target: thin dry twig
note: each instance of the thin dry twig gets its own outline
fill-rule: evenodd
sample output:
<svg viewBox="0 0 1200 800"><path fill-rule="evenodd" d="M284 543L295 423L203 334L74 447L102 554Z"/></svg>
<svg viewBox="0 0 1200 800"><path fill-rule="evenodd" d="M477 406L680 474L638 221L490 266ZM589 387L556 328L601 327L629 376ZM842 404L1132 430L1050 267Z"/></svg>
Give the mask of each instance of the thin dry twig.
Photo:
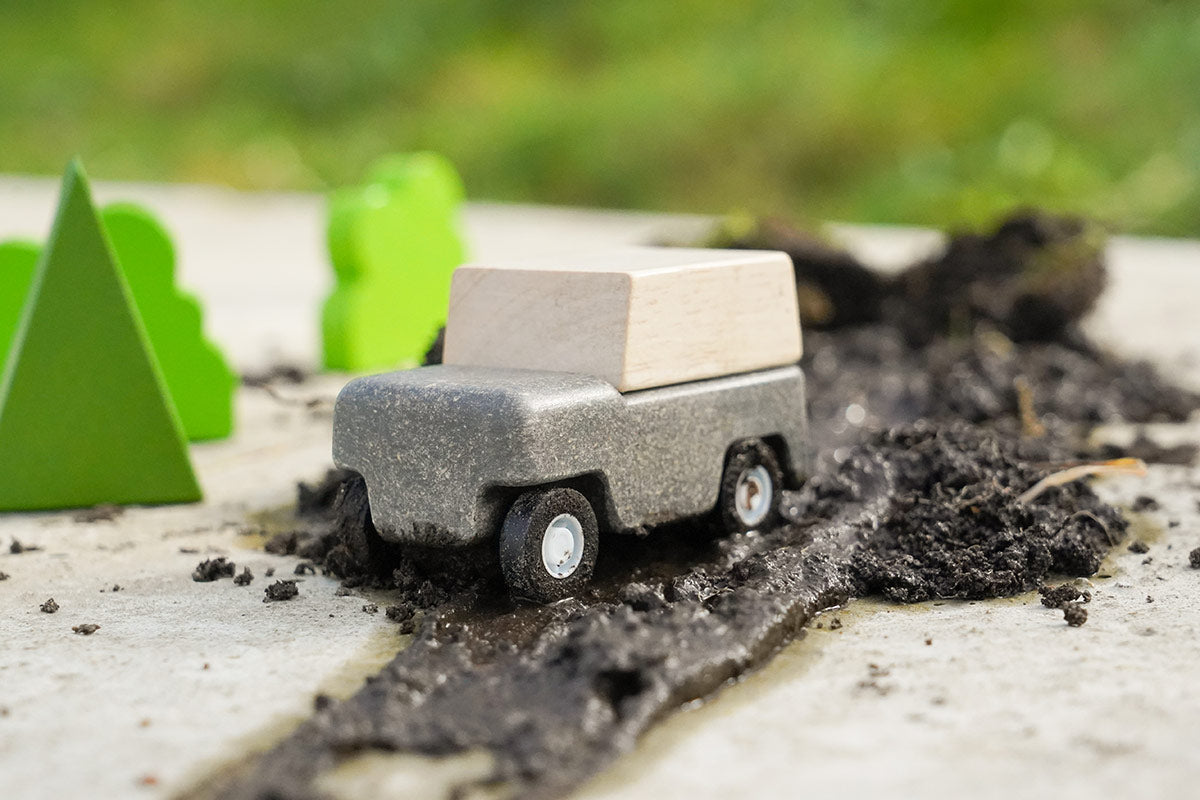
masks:
<svg viewBox="0 0 1200 800"><path fill-rule="evenodd" d="M1136 458L1121 458L1112 460L1078 465L1052 473L1039 481L1017 498L1018 502L1029 503L1048 489L1059 486L1093 475L1130 474L1142 477L1146 475L1147 469L1145 462Z"/></svg>
<svg viewBox="0 0 1200 800"><path fill-rule="evenodd" d="M1029 381L1023 376L1018 376L1014 381L1014 387L1017 394L1018 407L1022 431L1022 435L1028 438L1040 438L1045 435L1046 429L1039 419L1035 409L1033 390Z"/></svg>

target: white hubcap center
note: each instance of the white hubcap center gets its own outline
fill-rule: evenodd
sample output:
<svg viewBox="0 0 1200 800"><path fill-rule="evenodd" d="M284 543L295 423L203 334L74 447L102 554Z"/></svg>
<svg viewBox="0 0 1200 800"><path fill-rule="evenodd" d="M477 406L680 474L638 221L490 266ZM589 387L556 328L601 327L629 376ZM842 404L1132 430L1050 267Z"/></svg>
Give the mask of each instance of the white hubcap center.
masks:
<svg viewBox="0 0 1200 800"><path fill-rule="evenodd" d="M741 521L748 526L758 525L765 519L771 507L773 499L773 485L768 471L760 464L746 470L739 476L734 496L736 512Z"/></svg>
<svg viewBox="0 0 1200 800"><path fill-rule="evenodd" d="M581 562L584 546L584 539L581 525L577 518L569 514L560 514L549 523L543 535L541 551L543 565L548 573L556 579L564 579L573 574Z"/></svg>

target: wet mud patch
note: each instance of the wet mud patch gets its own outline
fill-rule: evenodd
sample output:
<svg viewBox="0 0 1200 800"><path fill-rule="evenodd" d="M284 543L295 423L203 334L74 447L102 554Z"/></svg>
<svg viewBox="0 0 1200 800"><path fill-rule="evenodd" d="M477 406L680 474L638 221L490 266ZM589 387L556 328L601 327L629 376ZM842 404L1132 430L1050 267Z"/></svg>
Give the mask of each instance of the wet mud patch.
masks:
<svg viewBox="0 0 1200 800"><path fill-rule="evenodd" d="M897 278L880 278L832 248L782 239L744 242L745 246L791 248L799 288L824 315L805 342L812 422L821 456L817 472L800 491L785 495L785 523L772 530L720 537L705 520L669 525L642 539L604 540L595 582L585 595L545 607L515 605L507 596L485 551L429 553L392 547L373 540L362 483L339 481L337 491L310 491L312 513L331 519L327 531L280 543L281 552L302 554L354 586L388 590L388 616L413 634L412 643L356 694L342 702L323 703L306 723L217 794L237 798L321 798L320 777L359 757L379 753L443 756L485 751L492 772L464 781L509 795L537 798L561 797L631 748L655 721L762 665L820 612L862 595L904 603L939 598L979 599L1030 592L1059 576L1090 576L1126 533L1126 519L1081 481L1068 481L1031 496L1028 491L1049 475L1098 455L1085 436L1096 422L1183 420L1200 405L1196 396L1164 382L1148 365L1124 362L1093 349L1075 326L1103 287L1103 266L1091 227L1029 214L1004 223L993 233L952 241L946 253ZM1087 611L1061 589L1051 597L1071 625L1083 624Z"/></svg>

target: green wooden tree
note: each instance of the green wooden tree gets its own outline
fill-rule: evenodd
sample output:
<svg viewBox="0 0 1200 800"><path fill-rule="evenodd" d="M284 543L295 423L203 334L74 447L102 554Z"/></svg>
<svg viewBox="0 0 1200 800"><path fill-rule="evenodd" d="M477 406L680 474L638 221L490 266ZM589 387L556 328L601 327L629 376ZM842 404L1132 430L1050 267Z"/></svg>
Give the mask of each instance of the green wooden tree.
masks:
<svg viewBox="0 0 1200 800"><path fill-rule="evenodd" d="M198 501L202 495L192 468L183 432L132 297L108 243L81 166L76 161L67 168L55 223L37 268L0 381L0 510L27 510L74 507L106 503L158 503Z"/></svg>
<svg viewBox="0 0 1200 800"><path fill-rule="evenodd" d="M451 273L464 259L464 248L458 232L458 214L464 195L460 179L449 161L430 152L388 157L373 167L364 184L336 191L330 201L328 244L337 283L323 308L322 323L325 368L356 371L416 364L446 319Z"/></svg>

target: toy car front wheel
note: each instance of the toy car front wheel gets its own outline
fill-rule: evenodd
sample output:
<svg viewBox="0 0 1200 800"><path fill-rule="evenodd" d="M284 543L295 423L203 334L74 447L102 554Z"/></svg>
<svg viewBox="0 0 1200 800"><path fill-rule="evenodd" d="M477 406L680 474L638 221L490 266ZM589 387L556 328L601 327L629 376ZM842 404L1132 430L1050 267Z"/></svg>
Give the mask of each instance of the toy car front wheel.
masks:
<svg viewBox="0 0 1200 800"><path fill-rule="evenodd" d="M778 520L783 476L777 458L769 445L758 439L748 439L737 443L730 449L723 474L718 504L722 525L729 531L744 531L769 527Z"/></svg>
<svg viewBox="0 0 1200 800"><path fill-rule="evenodd" d="M598 550L598 523L592 506L582 494L571 488L558 487L526 492L518 497L507 514L500 535L500 563L503 574L513 596L540 602L549 602L576 594L590 581Z"/></svg>

